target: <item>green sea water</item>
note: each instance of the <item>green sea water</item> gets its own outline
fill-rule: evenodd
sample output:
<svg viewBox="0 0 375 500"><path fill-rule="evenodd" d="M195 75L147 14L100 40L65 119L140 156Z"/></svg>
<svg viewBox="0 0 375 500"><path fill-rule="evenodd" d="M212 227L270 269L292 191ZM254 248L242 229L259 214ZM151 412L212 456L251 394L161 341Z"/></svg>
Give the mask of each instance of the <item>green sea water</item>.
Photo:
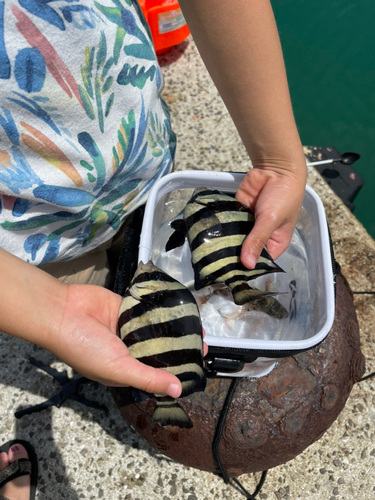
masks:
<svg viewBox="0 0 375 500"><path fill-rule="evenodd" d="M346 151L353 151L360 154L362 158L353 166L365 180L364 186L354 202L356 207L354 213L371 235L375 238L375 0L273 0L272 3L282 44L295 116L303 144L317 146L334 146L342 153Z"/></svg>

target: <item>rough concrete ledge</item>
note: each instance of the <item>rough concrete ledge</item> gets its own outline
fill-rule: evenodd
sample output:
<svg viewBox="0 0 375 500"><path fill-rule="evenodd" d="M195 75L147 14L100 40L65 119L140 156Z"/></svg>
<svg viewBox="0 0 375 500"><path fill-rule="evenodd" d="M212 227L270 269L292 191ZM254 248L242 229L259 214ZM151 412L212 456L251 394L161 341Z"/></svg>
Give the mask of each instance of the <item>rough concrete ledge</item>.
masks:
<svg viewBox="0 0 375 500"><path fill-rule="evenodd" d="M94 384L84 387L82 391L87 398L100 402L109 408L109 416L70 400L60 409L55 408L15 420L14 413L19 407L39 403L59 391L59 386L47 375L30 365L27 360L32 356L61 370L67 368L46 351L0 333L1 384L0 397L0 430L2 441L16 437L31 440L36 447L40 462L39 500L69 499L146 500L206 500L239 499L244 498L215 475L183 466L164 457L148 446L124 421L106 388ZM375 495L374 441L375 409L375 379L356 384L342 413L321 439L292 461L271 470L258 499L323 500L346 499L367 500ZM162 61L166 86L164 96L170 108L174 127L179 139L176 169L196 169L246 171L250 163L227 112L210 80L193 43L189 41L175 49ZM326 209L337 259L354 292L375 292L375 244L360 224L328 187L316 171L310 169L308 182L322 199ZM359 294L354 296L361 331L362 349L367 361L367 372L375 370L375 350L373 336L375 317L374 295ZM240 477L244 485L252 492L260 476L252 474Z"/></svg>

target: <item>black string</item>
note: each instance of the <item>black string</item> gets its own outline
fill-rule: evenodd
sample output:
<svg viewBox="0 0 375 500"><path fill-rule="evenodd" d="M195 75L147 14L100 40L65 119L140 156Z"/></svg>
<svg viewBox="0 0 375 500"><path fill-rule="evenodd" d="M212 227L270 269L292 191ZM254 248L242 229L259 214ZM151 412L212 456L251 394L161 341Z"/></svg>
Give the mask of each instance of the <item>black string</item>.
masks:
<svg viewBox="0 0 375 500"><path fill-rule="evenodd" d="M358 383L371 378L375 376L375 372L373 372L368 375L360 379L357 383Z"/></svg>
<svg viewBox="0 0 375 500"><path fill-rule="evenodd" d="M226 397L219 419L216 430L212 446L212 450L214 459L219 469L225 483L227 484L231 481L222 463L219 451L219 448L223 433L224 427L225 427L226 419L233 397L235 391L239 382L239 378L233 378Z"/></svg>
<svg viewBox="0 0 375 500"><path fill-rule="evenodd" d="M227 417L234 394L240 381L239 377L233 378L223 405L216 429L214 439L213 438L212 450L213 456L218 469L219 469L225 483L230 485L245 496L247 500L254 500L256 495L259 493L266 479L267 471L263 472L260 480L253 494L249 493L242 485L236 477L231 480L221 460L219 449L225 426Z"/></svg>
<svg viewBox="0 0 375 500"><path fill-rule="evenodd" d="M236 483L242 489L244 493L251 496L246 497L251 500L253 498L261 491L261 487L262 488L266 478L268 471L268 470L262 472L261 478L253 494L251 495L244 489L237 478L233 478L232 481Z"/></svg>

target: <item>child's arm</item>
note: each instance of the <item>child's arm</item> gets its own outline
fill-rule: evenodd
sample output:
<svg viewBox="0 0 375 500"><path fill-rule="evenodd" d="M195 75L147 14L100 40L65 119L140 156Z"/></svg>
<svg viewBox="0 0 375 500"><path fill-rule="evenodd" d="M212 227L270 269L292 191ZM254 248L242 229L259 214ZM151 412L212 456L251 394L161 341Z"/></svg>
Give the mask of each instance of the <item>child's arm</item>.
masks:
<svg viewBox="0 0 375 500"><path fill-rule="evenodd" d="M237 198L255 211L256 225L243 245L242 258L244 264L253 267L265 243L273 257L277 258L289 244L303 198L306 180L306 163L292 110L283 58L277 29L269 0L180 0L180 4L199 51L233 119L254 166L248 174L237 192Z"/></svg>
<svg viewBox="0 0 375 500"><path fill-rule="evenodd" d="M106 289L91 285L65 285L41 270L0 249L0 330L17 337L34 343L50 351L81 374L89 378L111 386L132 386L149 392L168 394L176 398L181 392L181 385L177 377L163 370L150 367L143 364L131 357L125 345L116 335L116 327L121 297Z"/></svg>

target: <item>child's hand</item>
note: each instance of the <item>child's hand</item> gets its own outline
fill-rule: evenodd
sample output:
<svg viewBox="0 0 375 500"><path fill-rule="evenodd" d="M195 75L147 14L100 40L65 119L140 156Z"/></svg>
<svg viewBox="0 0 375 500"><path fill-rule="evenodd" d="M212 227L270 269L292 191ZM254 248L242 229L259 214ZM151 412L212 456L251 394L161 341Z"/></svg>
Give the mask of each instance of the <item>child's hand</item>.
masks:
<svg viewBox="0 0 375 500"><path fill-rule="evenodd" d="M152 393L158 393L167 394L173 397L178 397L181 392L181 384L177 377L163 370L147 366L130 356L128 349L116 334L118 313L122 298L118 295L106 289L91 285L69 285L65 308L53 345L48 347L52 352L82 375L91 379L110 386L131 386Z"/></svg>
<svg viewBox="0 0 375 500"><path fill-rule="evenodd" d="M61 323L56 337L57 341L50 350L79 373L89 378L110 386L131 386L152 393L167 394L175 398L181 394L181 383L175 376L162 369L156 369L140 362L130 356L128 349L116 333L117 327L118 313L122 298L118 295L106 289L91 285L69 285L66 304Z"/></svg>
<svg viewBox="0 0 375 500"><path fill-rule="evenodd" d="M266 246L273 259L278 258L286 249L290 242L304 196L306 180L306 163L295 166L288 164L270 162L269 164L255 165L253 169L249 171L239 187L236 196L239 201L253 210L255 214L255 225L243 244L241 255L241 261L247 268L254 268L264 246Z"/></svg>
<svg viewBox="0 0 375 500"><path fill-rule="evenodd" d="M50 351L82 375L110 386L131 386L152 393L167 394L175 398L179 396L182 388L178 378L164 370L148 366L131 357L127 348L117 335L117 322L122 297L102 287L91 285L66 285L43 271L0 249L0 331L36 344ZM204 343L204 355L208 348Z"/></svg>

